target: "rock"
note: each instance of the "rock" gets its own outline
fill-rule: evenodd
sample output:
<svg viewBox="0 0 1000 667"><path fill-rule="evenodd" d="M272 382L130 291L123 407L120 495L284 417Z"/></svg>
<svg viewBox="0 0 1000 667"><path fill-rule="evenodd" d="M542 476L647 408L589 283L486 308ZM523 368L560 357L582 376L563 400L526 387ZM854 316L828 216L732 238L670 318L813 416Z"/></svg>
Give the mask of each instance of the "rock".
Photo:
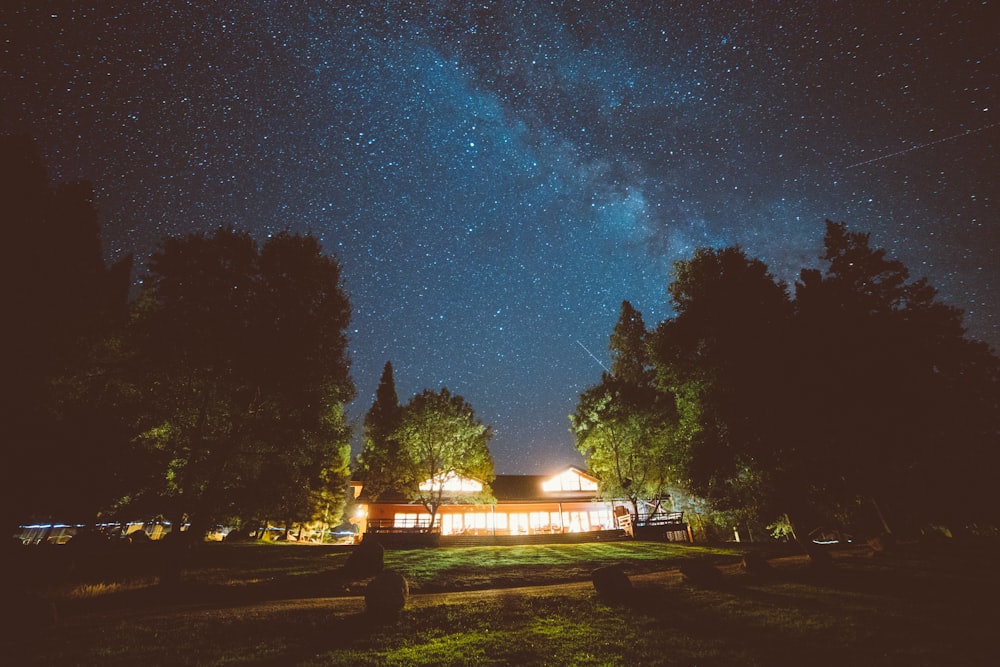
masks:
<svg viewBox="0 0 1000 667"><path fill-rule="evenodd" d="M873 555L888 555L895 551L896 544L892 535L888 534L882 534L869 539L867 542L871 550Z"/></svg>
<svg viewBox="0 0 1000 667"><path fill-rule="evenodd" d="M755 552L748 552L744 554L741 565L743 569L747 574L756 575L767 575L773 573L773 568L765 557L759 553Z"/></svg>
<svg viewBox="0 0 1000 667"><path fill-rule="evenodd" d="M633 593L633 588L630 580L621 567L616 565L611 565L598 568L592 571L591 578L598 596L607 601L620 602L627 600Z"/></svg>
<svg viewBox="0 0 1000 667"><path fill-rule="evenodd" d="M683 563L679 568L682 575L690 582L699 586L714 587L721 585L723 580L722 572L708 561L701 559L691 559Z"/></svg>
<svg viewBox="0 0 1000 667"><path fill-rule="evenodd" d="M378 542L367 537L358 545L354 547L344 566L349 575L359 578L364 578L373 576L383 571L384 567L384 547Z"/></svg>
<svg viewBox="0 0 1000 667"><path fill-rule="evenodd" d="M409 595L408 581L399 573L391 570L387 570L380 573L371 580L365 590L365 602L366 612L375 619L386 621L395 619L405 606Z"/></svg>

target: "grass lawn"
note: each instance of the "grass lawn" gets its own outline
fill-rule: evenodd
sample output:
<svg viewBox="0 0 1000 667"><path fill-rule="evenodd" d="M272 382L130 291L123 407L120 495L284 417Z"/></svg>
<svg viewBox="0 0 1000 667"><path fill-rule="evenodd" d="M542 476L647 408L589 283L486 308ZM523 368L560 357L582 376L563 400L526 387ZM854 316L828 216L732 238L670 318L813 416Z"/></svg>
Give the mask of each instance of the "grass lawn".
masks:
<svg viewBox="0 0 1000 667"><path fill-rule="evenodd" d="M770 576L749 575L740 570L740 551L643 542L387 551L386 566L404 574L411 583L411 599L399 618L383 623L364 614L363 582L350 582L340 573L350 549L292 545L206 545L191 555L178 585L156 586L153 552L117 554L69 568L61 552L36 552L22 564L22 578L33 595L21 609L26 620L39 599L56 607L55 626L23 623L15 646L36 664L87 665L644 665L1000 665L996 602L1000 588L995 545L905 546L892 555L872 557L863 550L838 551L832 571L815 571L802 558L775 552ZM612 605L597 598L588 577L596 566L621 563L634 583L635 593L626 603ZM694 586L676 571L683 558L709 558L727 574L716 589Z"/></svg>

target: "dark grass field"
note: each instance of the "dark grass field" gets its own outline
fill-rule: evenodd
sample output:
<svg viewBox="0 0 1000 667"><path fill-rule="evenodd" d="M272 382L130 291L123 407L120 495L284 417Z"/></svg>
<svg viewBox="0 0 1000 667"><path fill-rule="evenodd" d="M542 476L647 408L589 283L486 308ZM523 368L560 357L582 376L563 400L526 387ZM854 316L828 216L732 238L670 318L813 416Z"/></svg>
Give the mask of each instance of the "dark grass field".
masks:
<svg viewBox="0 0 1000 667"><path fill-rule="evenodd" d="M832 569L817 569L789 549L768 550L772 572L751 576L740 567L741 551L641 542L600 544L387 551L386 566L403 573L411 583L410 601L397 619L375 618L365 613L362 597L366 580L353 581L342 572L350 548L291 545L205 545L186 555L185 569L171 586L157 583L164 556L154 549L107 552L100 559L71 561L59 546L17 552L16 621L11 657L42 665L745 665L1000 665L998 545L992 544L903 545L891 554L873 555L864 547L835 551ZM620 564L633 580L634 594L612 605L598 598L588 578L593 568L609 564ZM691 557L711 561L725 574L718 586L702 587L683 578L677 567Z"/></svg>

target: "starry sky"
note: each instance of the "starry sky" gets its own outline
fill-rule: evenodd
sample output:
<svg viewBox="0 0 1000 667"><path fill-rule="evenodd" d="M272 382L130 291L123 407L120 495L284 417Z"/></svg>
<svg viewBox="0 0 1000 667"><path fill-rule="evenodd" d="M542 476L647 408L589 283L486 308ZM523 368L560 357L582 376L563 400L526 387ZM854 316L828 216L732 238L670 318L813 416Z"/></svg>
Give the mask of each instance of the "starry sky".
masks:
<svg viewBox="0 0 1000 667"><path fill-rule="evenodd" d="M623 298L631 301L651 327L671 314L665 291L672 263L701 246L739 245L791 283L802 267L818 267L825 219L845 222L906 263L914 277L928 276L944 300L964 310L969 334L1000 348L1000 38L1000 6L996 1L892 2L810 0L781 2L433 2L47 2L24 0L0 8L0 130L36 137L53 180L93 182L109 260L134 252L140 267L161 238L231 225L261 240L283 229L313 233L340 262L355 314L350 329L352 372L359 393L350 414L359 423L371 403L383 364L391 359L401 402L427 387L462 394L496 433L491 445L498 473L540 473L580 462L567 422L580 392L599 381Z"/></svg>

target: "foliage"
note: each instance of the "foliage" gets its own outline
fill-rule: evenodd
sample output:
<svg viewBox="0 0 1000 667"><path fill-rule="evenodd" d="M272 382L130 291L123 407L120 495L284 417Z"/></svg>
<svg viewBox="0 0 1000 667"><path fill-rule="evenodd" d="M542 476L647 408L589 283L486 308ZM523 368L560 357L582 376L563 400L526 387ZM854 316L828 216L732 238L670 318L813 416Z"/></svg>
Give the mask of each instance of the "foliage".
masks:
<svg viewBox="0 0 1000 667"><path fill-rule="evenodd" d="M494 479L494 465L488 449L488 443L493 430L476 418L472 407L459 395L452 395L446 387L437 392L428 390L416 395L403 407L399 427L392 438L399 443L399 470L401 490L411 502L421 503L430 514L432 526L439 506L445 503L466 502L485 504L493 498L488 484ZM484 484L481 492L449 489L449 483L462 478L474 479Z"/></svg>
<svg viewBox="0 0 1000 667"><path fill-rule="evenodd" d="M657 504L666 495L675 459L672 444L672 405L650 388L635 388L606 375L602 383L581 394L576 413L570 417L578 448L585 456L588 467L600 481L600 494L607 499L627 498L633 504L633 514L640 514L640 505Z"/></svg>
<svg viewBox="0 0 1000 667"><path fill-rule="evenodd" d="M647 348L648 333L642 315L629 301L625 300L621 305L620 316L611 334L609 342L609 350L611 354L611 375L618 380L636 387L652 386L653 372Z"/></svg>
<svg viewBox="0 0 1000 667"><path fill-rule="evenodd" d="M962 514L997 520L997 503L988 497L989 481L981 461L991 456L998 433L1000 363L985 346L964 338L959 311L939 303L926 279L910 282L906 266L869 245L869 235L848 232L843 224L827 223L824 256L828 270L803 270L794 302L762 263L735 248L698 250L690 260L678 262L668 291L677 314L659 325L650 344L660 389L675 397L685 451L681 461L687 488L711 501L717 509L732 510L766 521L787 520L789 530L800 538L805 523L850 523L868 533L890 530L889 518L904 518L913 527L934 517L958 523Z"/></svg>
<svg viewBox="0 0 1000 667"><path fill-rule="evenodd" d="M2 519L13 525L28 519L57 515L64 519L90 521L120 493L125 472L119 467L128 445L123 425L128 414L129 392L119 372L119 334L124 321L132 257L127 257L109 267L104 263L92 188L84 183L50 186L37 148L27 137L0 137L0 198L3 202L4 242L0 246L0 302L3 308L4 367L0 377L3 409L0 415L0 439L4 444L8 477Z"/></svg>
<svg viewBox="0 0 1000 667"><path fill-rule="evenodd" d="M762 262L750 259L737 247L719 250L699 249L691 259L675 263L675 279L668 288L677 316L659 325L650 344L661 389L675 396L686 452L683 458L684 486L721 509L747 508L765 513L803 502L807 490L800 486L801 477L794 451L799 444L787 430L786 416L781 409L789 397L788 365L784 357L788 345L791 308L784 286L774 280Z"/></svg>
<svg viewBox="0 0 1000 667"><path fill-rule="evenodd" d="M995 448L1000 428L1000 365L985 345L964 338L960 311L936 301L936 293L925 278L910 282L908 269L881 249L871 249L869 235L848 231L844 225L827 221L823 259L829 263L825 273L815 270L803 271L796 290L797 333L802 346L798 361L803 389L798 406L803 424L823 448L852 463L841 471L840 507L872 507L867 515L880 517L874 528L889 531L892 517L912 525L927 520L954 521L962 515L997 520L996 503L989 495L990 480L979 462ZM859 506L853 498L871 499Z"/></svg>
<svg viewBox="0 0 1000 667"><path fill-rule="evenodd" d="M386 362L376 393L375 399L364 420L364 444L357 463L357 471L367 496L373 501L387 491L399 491L400 485L398 461L399 457L399 444L394 437L395 431L399 428L402 412L396 392L391 362Z"/></svg>
<svg viewBox="0 0 1000 667"><path fill-rule="evenodd" d="M353 397L344 332L350 317L349 303L340 286L339 263L323 254L316 239L283 233L272 238L260 249L247 235L220 228L212 237L199 234L164 241L162 249L153 255L141 294L135 305L131 330L136 364L144 384L148 421L139 441L159 463L160 483L145 500L149 506L161 506L174 520L186 515L199 528L228 515L307 520L320 510L317 501L329 511L336 496L346 494L349 434L342 405Z"/></svg>
<svg viewBox="0 0 1000 667"><path fill-rule="evenodd" d="M667 492L676 461L674 442L676 418L672 398L656 391L646 349L646 331L642 316L628 301L623 301L620 318L611 336L612 371L603 375L601 383L589 388L581 394L575 413L569 417L578 450L585 456L589 468L599 479L601 496L610 499L628 498L636 516L649 505L657 507Z"/></svg>

